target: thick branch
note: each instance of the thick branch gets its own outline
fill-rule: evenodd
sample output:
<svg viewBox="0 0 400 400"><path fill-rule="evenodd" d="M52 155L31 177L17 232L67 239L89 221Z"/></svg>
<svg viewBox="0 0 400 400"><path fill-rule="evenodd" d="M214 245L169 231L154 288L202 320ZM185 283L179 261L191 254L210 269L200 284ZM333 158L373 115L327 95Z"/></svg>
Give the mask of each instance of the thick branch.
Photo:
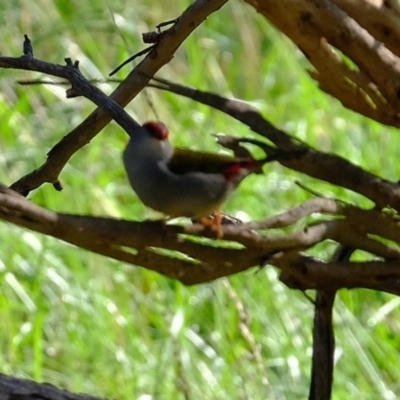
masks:
<svg viewBox="0 0 400 400"><path fill-rule="evenodd" d="M398 39L400 36L400 12L399 5L396 1L372 0L334 0L334 3L344 11L352 18L356 21L374 37L382 43L395 54L400 58L400 44Z"/></svg>
<svg viewBox="0 0 400 400"><path fill-rule="evenodd" d="M9 377L0 373L0 398L3 400L102 400L99 398L81 394L76 394L59 389L52 385L45 383L39 383L29 380Z"/></svg>
<svg viewBox="0 0 400 400"><path fill-rule="evenodd" d="M326 289L324 290L317 290L315 302L315 310L313 330L313 351L311 375L311 383L309 396L309 400L330 400L333 381L335 341L333 322L333 308L337 290L335 289ZM332 258L332 262L336 263L341 262L348 262L354 249L344 246L338 246Z"/></svg>
<svg viewBox="0 0 400 400"><path fill-rule="evenodd" d="M388 262L382 261L355 262L333 263L327 263L305 255L291 254L286 254L280 254L270 260L271 264L275 265L283 271L280 278L284 283L290 287L303 290L312 289L319 289L330 290L346 288L350 289L363 287L364 288L387 292L396 295L400 295L400 260Z"/></svg>
<svg viewBox="0 0 400 400"><path fill-rule="evenodd" d="M400 127L400 99L398 95L400 87L400 63L398 52L400 39L398 35L400 18L397 8L389 1L321 0L300 1L292 0L282 0L278 2L271 0L245 0L290 38L303 52L315 69L310 75L319 82L320 88L338 99L348 108L382 123L396 127ZM357 67L352 67L341 55L343 52ZM374 8L374 13L369 12Z"/></svg>
<svg viewBox="0 0 400 400"><path fill-rule="evenodd" d="M318 290L316 294L314 323L313 332L313 349L312 372L312 377L310 389L309 400L329 400L331 395L333 376L334 348L335 344L332 320L333 306L336 294L336 290Z"/></svg>
<svg viewBox="0 0 400 400"><path fill-rule="evenodd" d="M215 246L215 233L199 225L185 226L165 225L159 222L137 222L95 217L70 215L52 212L32 203L15 192L0 186L0 217L6 221L62 240L93 252L155 271L190 285L206 282L237 273L267 262L282 269L282 280L290 286L303 289L348 288L362 287L390 292L400 292L400 269L398 263L400 259L400 251L376 240L357 230L351 221L344 219L322 221L307 228L284 235L268 235L253 231L242 231L240 226L224 226L224 239L239 243L238 248L226 247L222 241L219 247ZM328 263L305 256L299 252L329 238L366 250L394 261L378 261L362 263ZM330 208L320 200L303 206L303 210L317 211L316 205L320 202L322 211ZM214 238L209 243L203 240L200 244L187 235L195 230L199 236ZM281 214L280 220L289 220L294 211L289 209L287 219Z"/></svg>

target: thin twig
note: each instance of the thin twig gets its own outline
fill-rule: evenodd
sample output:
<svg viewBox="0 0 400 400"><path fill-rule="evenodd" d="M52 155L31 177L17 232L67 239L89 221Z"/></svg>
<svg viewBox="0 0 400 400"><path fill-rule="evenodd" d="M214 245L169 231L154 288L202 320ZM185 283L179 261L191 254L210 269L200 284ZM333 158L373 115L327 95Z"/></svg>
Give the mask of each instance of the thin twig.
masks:
<svg viewBox="0 0 400 400"><path fill-rule="evenodd" d="M219 110L242 122L255 132L268 139L277 146L288 151L296 151L306 150L302 157L287 160L283 159L278 161L283 165L313 177L357 192L372 200L378 208L383 208L389 205L400 213L400 187L397 183L383 179L363 169L341 157L332 154L319 152L306 146L290 135L275 127L259 113L257 109L239 100L225 98L217 94L196 89L172 82L165 79L153 78L150 86L163 90L169 91L191 99Z"/></svg>
<svg viewBox="0 0 400 400"><path fill-rule="evenodd" d="M214 12L219 10L228 0L195 0L182 14L175 25L173 31L168 30L160 39L157 44L157 51L147 55L130 73L110 97L123 108L144 88L149 80L148 76L152 76L164 65L169 62L178 48L197 27ZM110 122L112 118L108 111L99 108L94 111L78 126L72 131L63 137L49 152L46 162L14 183L13 187L21 193L27 194L47 182L53 183L58 182L60 173L72 155L88 143ZM0 57L0 68L30 69L26 63L19 65L9 61L16 60L5 57ZM38 71L53 75L51 71ZM34 59L36 64L39 59ZM56 74L55 76L63 77Z"/></svg>

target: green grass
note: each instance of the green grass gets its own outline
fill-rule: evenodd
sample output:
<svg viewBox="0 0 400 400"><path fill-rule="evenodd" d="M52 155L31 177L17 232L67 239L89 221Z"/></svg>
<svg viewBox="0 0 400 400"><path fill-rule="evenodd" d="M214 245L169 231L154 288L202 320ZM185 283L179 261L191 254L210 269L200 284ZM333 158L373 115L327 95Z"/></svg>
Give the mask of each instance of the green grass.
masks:
<svg viewBox="0 0 400 400"><path fill-rule="evenodd" d="M188 392L191 399L305 399L308 391L311 339L312 306L301 293L290 290L278 281L278 272L271 268L247 272L209 284L188 288L157 274L95 255L54 240L2 223L0 257L0 372L45 381L75 391L117 399L183 399ZM400 165L395 162L399 149L396 132L343 109L339 102L321 93L305 71L306 61L288 40L278 33L248 6L234 0L211 17L187 40L171 63L162 69L160 76L228 96L234 96L256 104L270 121L317 148L339 154L385 178L396 180L400 177ZM35 57L60 64L65 56L80 59L82 71L90 78L103 78L128 56L143 48L141 33L151 30L157 23L177 17L190 1L54 1L16 2L8 0L2 2L0 54L20 56L23 32L33 39ZM335 310L337 345L334 399L394 399L400 392L398 380L400 317L399 301L396 297L365 290L341 291ZM29 72L0 70L0 181L8 184L43 163L47 151L87 115L95 107L84 99L65 100L64 87L43 86L19 87L14 80L40 76ZM121 152L126 141L125 133L112 123L73 158L60 176L65 189L59 193L47 184L30 195L33 201L52 210L141 220L158 215L140 205L128 184L121 164ZM268 165L267 175L249 178L226 204L225 211L254 219L273 215L310 198L308 194L293 184L296 178L319 192L363 206L371 204L360 196L274 165ZM170 127L176 144L218 151L209 133L221 132L250 135L250 130L223 114L174 95L150 89L145 92L154 102L158 117ZM141 95L128 106L129 112L141 122L155 118L145 95ZM317 247L319 255L327 258L333 250L333 243ZM110 94L113 85L103 84L102 89ZM118 75L126 76L129 66Z"/></svg>

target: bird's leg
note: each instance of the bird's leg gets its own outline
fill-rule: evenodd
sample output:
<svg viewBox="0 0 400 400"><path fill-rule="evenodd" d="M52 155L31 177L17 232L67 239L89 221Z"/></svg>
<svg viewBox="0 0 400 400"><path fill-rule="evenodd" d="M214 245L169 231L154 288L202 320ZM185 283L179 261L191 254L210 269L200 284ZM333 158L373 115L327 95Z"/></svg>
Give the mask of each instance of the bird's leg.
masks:
<svg viewBox="0 0 400 400"><path fill-rule="evenodd" d="M207 217L201 217L200 222L203 226L208 227L216 231L217 235L217 239L222 239L223 237L222 222L222 214L220 209L218 208L215 212L213 216L213 218Z"/></svg>
<svg viewBox="0 0 400 400"><path fill-rule="evenodd" d="M215 229L217 233L217 237L218 239L222 239L223 238L222 221L222 215L221 210L222 209L218 208L215 213Z"/></svg>

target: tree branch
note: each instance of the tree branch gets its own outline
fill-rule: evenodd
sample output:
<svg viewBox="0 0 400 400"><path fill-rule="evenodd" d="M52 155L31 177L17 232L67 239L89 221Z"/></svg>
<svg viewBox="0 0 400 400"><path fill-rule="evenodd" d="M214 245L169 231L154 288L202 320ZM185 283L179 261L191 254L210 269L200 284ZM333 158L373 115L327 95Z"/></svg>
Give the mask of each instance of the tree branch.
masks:
<svg viewBox="0 0 400 400"><path fill-rule="evenodd" d="M278 147L297 154L300 156L287 159L278 160L282 165L313 177L354 191L363 195L373 201L379 209L389 205L400 212L400 185L396 182L391 182L366 171L352 163L336 155L317 151L303 144L283 131L275 127L267 120L253 107L239 100L225 98L214 93L202 91L178 84L159 78L154 78L150 86L178 94L219 110L242 122L255 132L274 143Z"/></svg>
<svg viewBox="0 0 400 400"><path fill-rule="evenodd" d="M307 1L283 0L278 2L271 0L245 0L294 42L305 55L315 69L309 73L318 83L321 89L339 100L347 108L384 124L396 127L400 127L400 115L399 111L400 67L399 51L400 34L399 30L400 22L399 6L393 1L351 0L313 0ZM342 54L346 56L355 66L348 62Z"/></svg>
<svg viewBox="0 0 400 400"><path fill-rule="evenodd" d="M333 382L334 362L335 340L333 322L333 311L334 301L337 293L337 289L327 289L325 290L317 290L315 302L315 310L313 330L313 350L311 374L311 382L309 396L309 400L330 400ZM353 248L340 245L336 250L332 258L332 262L336 263L341 262L348 262L354 250Z"/></svg>
<svg viewBox="0 0 400 400"><path fill-rule="evenodd" d="M153 49L131 72L119 86L110 96L113 101L124 107L145 87L150 77L171 60L175 52L184 41L208 16L222 7L228 0L196 0L183 12L174 25L161 36ZM58 188L58 178L61 171L72 155L89 142L112 120L108 110L98 108L78 126L64 137L50 151L46 162L42 165L13 184L12 188L22 194L26 195L46 182L55 184ZM39 60L31 58L30 63L21 56L19 65L24 64L24 69L39 71L52 75L68 79L67 75L58 75L57 66L46 63L46 68L41 70L37 68ZM19 68L16 59L11 59L7 57L0 57L0 67L7 68Z"/></svg>
<svg viewBox="0 0 400 400"><path fill-rule="evenodd" d="M99 398L82 394L76 394L59 389L52 385L45 383L39 383L29 380L9 377L0 373L0 398L4 400L102 400Z"/></svg>
<svg viewBox="0 0 400 400"><path fill-rule="evenodd" d="M394 293L400 293L400 251L370 237L365 232L366 227L361 228L337 214L335 219L321 221L307 228L280 235L268 235L264 232L254 231L242 231L240 225L224 225L224 239L238 244L236 247L225 247L223 241L219 242L219 247L215 246L214 232L200 225L190 225L186 226L166 225L160 222L137 222L95 217L56 213L35 205L22 196L0 185L0 217L4 220L25 228L48 235L99 254L149 269L178 280L187 285L199 284L241 272L258 265L272 264L282 270L281 280L289 286L302 289L351 288L362 287ZM359 263L327 262L306 256L301 252L330 237L341 243L372 252L387 260ZM319 203L322 211L330 208L320 200L306 203L301 209L308 209L310 213L317 212ZM302 207L297 207L280 216L281 220L287 220ZM330 209L334 210L333 201L324 199L327 204L331 204ZM193 234L202 237L202 242L197 242ZM304 211L303 218L308 216ZM209 242L205 238L213 238ZM346 207L342 215L347 211Z"/></svg>

